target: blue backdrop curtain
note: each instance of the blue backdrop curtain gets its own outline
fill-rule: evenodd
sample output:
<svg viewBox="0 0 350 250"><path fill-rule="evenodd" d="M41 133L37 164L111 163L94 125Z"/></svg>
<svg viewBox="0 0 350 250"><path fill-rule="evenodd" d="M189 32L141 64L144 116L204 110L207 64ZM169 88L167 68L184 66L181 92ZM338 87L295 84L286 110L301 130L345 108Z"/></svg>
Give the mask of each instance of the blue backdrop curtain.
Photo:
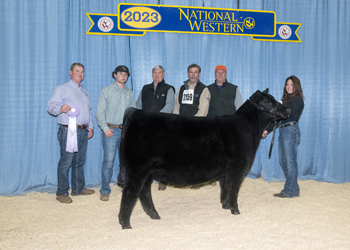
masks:
<svg viewBox="0 0 350 250"><path fill-rule="evenodd" d="M346 0L263 0L240 0L240 9L275 11L278 22L303 23L298 32L302 43L265 42L255 41L248 37L166 33L147 33L141 37L85 35L92 24L85 13L97 13L116 14L118 4L122 2L150 4L158 4L158 0L140 1L91 0L47 1L3 0L0 6L0 108L3 117L0 126L3 133L0 142L0 195L20 194L36 190L54 192L57 186L56 172L59 155L56 119L46 112L46 105L56 87L69 79L69 66L74 62L81 62L86 68L84 85L90 94L94 117L100 90L113 82L111 73L117 65L124 64L131 69L132 76L126 84L134 90L136 99L144 84L152 82L151 69L159 63L166 68L165 80L177 89L187 78L187 65L197 62L202 68L201 81L208 85L214 82L214 69L217 64L224 64L228 70L226 79L239 86L244 101L256 91L268 88L277 99L281 98L285 79L292 74L300 77L305 97L305 107L300 123L302 134L298 152L299 178L338 183L350 182L349 157L349 123L348 108L350 103L349 64L350 16L350 3ZM270 136L262 140L251 171L248 176L254 178L262 177L267 181L283 181L284 177L278 162L277 145L273 150L272 157L268 160L268 151L271 140ZM89 142L85 171L86 183L91 187L100 185L102 155L101 132L95 120L95 135ZM178 0L176 5L236 9L238 1L226 0ZM174 5L174 1L160 0L161 5ZM113 182L119 170L116 165Z"/></svg>

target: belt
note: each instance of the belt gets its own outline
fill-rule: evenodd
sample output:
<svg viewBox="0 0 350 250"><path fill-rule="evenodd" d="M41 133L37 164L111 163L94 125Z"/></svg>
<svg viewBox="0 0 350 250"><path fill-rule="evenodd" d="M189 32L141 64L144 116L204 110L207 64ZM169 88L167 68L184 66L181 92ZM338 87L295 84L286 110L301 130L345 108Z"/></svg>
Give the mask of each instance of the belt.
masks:
<svg viewBox="0 0 350 250"><path fill-rule="evenodd" d="M77 125L77 128L80 129L85 129L88 127L85 125ZM65 125L61 124L62 126L67 127L69 126L67 125Z"/></svg>
<svg viewBox="0 0 350 250"><path fill-rule="evenodd" d="M115 125L107 123L107 125L110 127L123 129L121 128L124 126L120 125Z"/></svg>
<svg viewBox="0 0 350 250"><path fill-rule="evenodd" d="M297 123L295 122L291 123L289 123L280 125L279 128L285 128L285 127L297 125Z"/></svg>

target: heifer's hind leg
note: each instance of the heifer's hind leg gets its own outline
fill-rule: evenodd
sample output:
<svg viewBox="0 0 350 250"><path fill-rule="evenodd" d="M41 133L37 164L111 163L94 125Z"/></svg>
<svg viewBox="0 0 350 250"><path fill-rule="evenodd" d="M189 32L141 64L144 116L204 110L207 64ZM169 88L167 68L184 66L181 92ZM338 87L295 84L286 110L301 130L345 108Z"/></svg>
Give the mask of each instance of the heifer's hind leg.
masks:
<svg viewBox="0 0 350 250"><path fill-rule="evenodd" d="M222 208L225 209L230 209L229 200L228 192L228 188L227 184L226 177L220 177L219 180L221 190L220 195L220 201L222 204Z"/></svg>
<svg viewBox="0 0 350 250"><path fill-rule="evenodd" d="M147 215L148 215L153 219L160 219L160 217L155 209L151 194L151 185L153 181L152 175L150 175L146 181L146 182L142 190L139 198L142 206Z"/></svg>
<svg viewBox="0 0 350 250"><path fill-rule="evenodd" d="M125 186L123 190L119 214L119 222L121 225L123 230L124 229L131 229L130 220L131 214L136 202L138 197L138 193L135 189L135 188L129 186Z"/></svg>

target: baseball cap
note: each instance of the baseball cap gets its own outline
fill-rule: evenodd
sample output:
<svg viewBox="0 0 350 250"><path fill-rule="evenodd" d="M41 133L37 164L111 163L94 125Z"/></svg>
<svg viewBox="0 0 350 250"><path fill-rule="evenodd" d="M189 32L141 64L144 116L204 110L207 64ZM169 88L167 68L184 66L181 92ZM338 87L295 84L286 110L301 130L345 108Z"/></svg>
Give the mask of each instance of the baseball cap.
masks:
<svg viewBox="0 0 350 250"><path fill-rule="evenodd" d="M217 65L215 69L215 73L217 70L222 70L226 72L227 72L226 67L222 65Z"/></svg>
<svg viewBox="0 0 350 250"><path fill-rule="evenodd" d="M129 75L127 76L130 76L129 70L128 67L127 67L123 65L120 65L115 68L114 72L112 72L112 76L114 79L114 74L116 74L118 72L125 72Z"/></svg>

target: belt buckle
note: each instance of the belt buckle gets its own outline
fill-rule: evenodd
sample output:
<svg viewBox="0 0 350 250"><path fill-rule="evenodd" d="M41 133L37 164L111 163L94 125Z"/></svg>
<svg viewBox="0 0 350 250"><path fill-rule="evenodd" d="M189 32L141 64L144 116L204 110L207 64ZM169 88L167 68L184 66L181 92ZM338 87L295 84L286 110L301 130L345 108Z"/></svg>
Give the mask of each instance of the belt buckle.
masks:
<svg viewBox="0 0 350 250"><path fill-rule="evenodd" d="M297 124L298 123L292 122L289 123L280 125L280 128L284 128L289 126L293 126Z"/></svg>

